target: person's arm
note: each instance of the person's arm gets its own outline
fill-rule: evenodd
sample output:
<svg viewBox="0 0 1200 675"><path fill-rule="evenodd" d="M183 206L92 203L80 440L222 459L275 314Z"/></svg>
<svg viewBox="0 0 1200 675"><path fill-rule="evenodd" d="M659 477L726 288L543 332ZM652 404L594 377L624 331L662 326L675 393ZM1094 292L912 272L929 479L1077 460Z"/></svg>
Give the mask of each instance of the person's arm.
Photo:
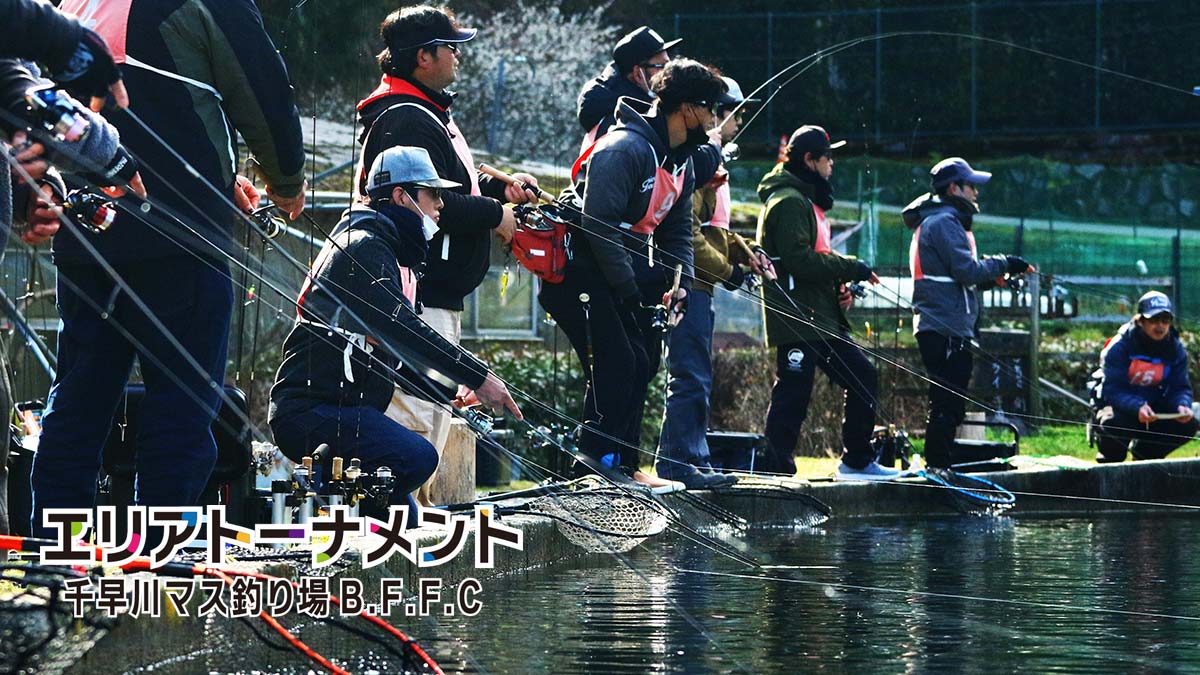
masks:
<svg viewBox="0 0 1200 675"><path fill-rule="evenodd" d="M1104 380L1102 390L1102 396L1105 402L1119 412L1136 417L1140 408L1148 402L1142 395L1132 390L1128 382L1130 361L1128 350L1124 340L1119 339L1112 342L1103 355Z"/></svg>
<svg viewBox="0 0 1200 675"><path fill-rule="evenodd" d="M722 157L719 145L709 142L696 147L690 154L692 161L696 186L706 186L712 179L721 165Z"/></svg>
<svg viewBox="0 0 1200 675"><path fill-rule="evenodd" d="M181 24L172 28L184 33L207 28L206 43L215 87L221 96L223 109L252 152L257 172L268 187L268 192L284 201L303 197L305 152L299 117L287 70L280 55L268 36L257 8L251 0L203 0L206 10L200 14L212 23L205 27Z"/></svg>
<svg viewBox="0 0 1200 675"><path fill-rule="evenodd" d="M598 148L589 158L583 197L582 227L596 261L607 282L620 300L635 302L639 292L629 254L623 246L624 233L620 228L631 198L637 193L644 169L633 154L620 148L610 146Z"/></svg>
<svg viewBox="0 0 1200 675"><path fill-rule="evenodd" d="M1165 391L1165 397L1173 409L1181 407L1190 408L1193 402L1193 395L1188 370L1189 360L1186 350L1179 341L1175 340L1177 351L1174 361L1171 365L1171 375Z"/></svg>
<svg viewBox="0 0 1200 675"><path fill-rule="evenodd" d="M692 243L694 258L695 275L699 281L715 284L729 280L733 272L733 267L728 258L710 244L698 219L694 217L692 221ZM702 199L702 194L698 191L693 200L698 201ZM734 251L730 250L731 258Z"/></svg>
<svg viewBox="0 0 1200 675"><path fill-rule="evenodd" d="M771 230L775 249L769 253L779 258L780 267L798 282L833 282L851 280L858 262L856 257L831 253L819 253L815 251L813 238L817 226L815 214L810 204L797 197L781 196L777 194L766 203L764 215L764 231Z"/></svg>
<svg viewBox="0 0 1200 675"><path fill-rule="evenodd" d="M958 283L968 286L980 284L996 279L1005 273L1006 265L1004 258L986 258L977 260L972 250L966 232L956 220L948 216L931 218L922 225L922 233L928 227L930 240L933 244L938 255L947 262L951 277Z"/></svg>
<svg viewBox="0 0 1200 675"><path fill-rule="evenodd" d="M0 0L0 26L4 27L4 40L0 41L0 56L23 58L41 62L55 72L64 68L79 44L83 29L77 21L62 13L49 3L30 0Z"/></svg>

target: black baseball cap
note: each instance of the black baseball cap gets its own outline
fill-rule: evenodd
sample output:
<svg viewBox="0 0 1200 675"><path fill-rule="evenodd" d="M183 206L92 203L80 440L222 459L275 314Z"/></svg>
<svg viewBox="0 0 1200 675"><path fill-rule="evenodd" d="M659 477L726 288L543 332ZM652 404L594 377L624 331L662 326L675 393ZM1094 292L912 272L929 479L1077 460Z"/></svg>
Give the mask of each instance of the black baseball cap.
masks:
<svg viewBox="0 0 1200 675"><path fill-rule="evenodd" d="M404 8L393 13L387 17L381 26L381 33L389 49L395 52L436 44L467 42L475 38L478 31L474 29L461 27L448 13L433 7L421 6Z"/></svg>
<svg viewBox="0 0 1200 675"><path fill-rule="evenodd" d="M804 153L810 153L816 157L820 157L831 153L831 150L840 148L846 145L846 141L842 140L832 143L829 135L823 127L812 125L804 125L795 130L788 141L788 155L799 159L803 157Z"/></svg>
<svg viewBox="0 0 1200 675"><path fill-rule="evenodd" d="M1155 291L1150 291L1143 295L1139 300L1137 306L1138 315L1142 318L1149 318L1164 313L1173 316L1173 306L1168 296L1161 292Z"/></svg>
<svg viewBox="0 0 1200 675"><path fill-rule="evenodd" d="M671 49L680 43L683 39L675 39L667 42L655 31L647 26L641 26L623 37L618 41L613 50L612 55L613 59L621 73L627 73L634 67L657 53Z"/></svg>
<svg viewBox="0 0 1200 675"><path fill-rule="evenodd" d="M988 182L992 176L991 172L976 171L963 159L959 157L952 157L943 160L934 165L930 172L932 187L936 190L947 186L953 183L961 182L976 185L980 185Z"/></svg>

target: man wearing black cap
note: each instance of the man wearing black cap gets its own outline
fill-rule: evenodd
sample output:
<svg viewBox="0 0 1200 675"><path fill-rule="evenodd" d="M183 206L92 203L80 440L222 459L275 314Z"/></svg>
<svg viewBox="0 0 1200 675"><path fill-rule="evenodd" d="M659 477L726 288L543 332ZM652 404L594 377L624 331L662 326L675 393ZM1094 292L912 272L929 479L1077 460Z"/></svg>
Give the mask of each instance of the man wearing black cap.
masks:
<svg viewBox="0 0 1200 675"><path fill-rule="evenodd" d="M833 165L832 150L845 144L843 140L833 144L824 128L807 124L794 131L788 144L786 159L765 175L757 189L764 206L759 218L758 241L775 262L778 280L767 285L764 293L768 345L775 347L777 356L776 379L766 420L768 447L766 471L791 475L797 471L792 457L808 409L816 367L846 391L842 431L843 459L838 475L850 479L876 480L894 477L896 471L879 466L869 441L874 425L877 390L877 372L851 338L846 312L853 300L845 285L853 281L880 281L866 262L833 252L827 211L834 205L830 179Z"/></svg>
<svg viewBox="0 0 1200 675"><path fill-rule="evenodd" d="M588 82L583 88L578 98L578 119L586 134L581 151L605 134L615 121L615 111L617 100L625 96L648 102L652 99L650 82L654 75L662 69L669 59L668 51L680 43L681 39L666 41L655 31L646 26L642 26L624 36L615 46L612 53L613 61L609 63L600 76Z"/></svg>
<svg viewBox="0 0 1200 675"><path fill-rule="evenodd" d="M925 462L931 468L948 468L952 462L951 451L956 431L965 414L965 392L972 374L973 358L969 350L979 320L980 308L977 285L994 283L1006 274L1022 274L1036 270L1018 256L991 256L979 260L972 230L973 216L978 212L979 187L991 178L991 173L973 170L963 158L953 157L937 163L931 170L931 192L916 199L903 210L903 218L906 225L914 230L910 250L910 268L914 280L912 301L914 316L913 327L927 374L932 381L928 388L929 410L925 441Z"/></svg>
<svg viewBox="0 0 1200 675"><path fill-rule="evenodd" d="M1169 298L1161 292L1151 291L1141 297L1137 306L1137 314L1107 341L1100 357L1101 380L1094 398L1099 407L1091 426L1098 451L1096 462L1123 462L1128 451L1137 460L1162 458L1192 439L1200 428L1200 423L1194 418L1192 392L1188 371L1188 355L1173 324L1173 307Z"/></svg>
<svg viewBox="0 0 1200 675"><path fill-rule="evenodd" d="M456 79L460 48L476 36L476 30L460 27L449 11L427 6L412 6L394 11L380 25L380 35L386 46L377 59L383 74L378 88L357 105L363 129L363 151L358 184L360 194L365 194L366 169L385 148L400 146L420 147L427 150L439 176L460 186L442 191L444 205L436 234L429 243L429 254L418 293L422 320L452 342L460 342L463 301L484 280L490 264L490 246L493 235L508 244L516 225L512 208L501 202L522 203L534 198L525 190L477 173L470 148L451 116L454 94L446 90ZM436 446L446 421L438 408L410 399L405 424L429 433ZM513 177L536 187L536 178L520 172Z"/></svg>
<svg viewBox="0 0 1200 675"><path fill-rule="evenodd" d="M617 478L616 471L654 488L671 489L673 484L640 472L639 435L651 370L648 345L661 341L662 327L655 325L658 313L648 305L663 302L681 314L692 274L691 198L694 187L692 155L695 148L709 142L707 132L713 125L717 108L730 101L723 80L701 63L684 59L672 61L652 79L653 105L627 97L617 103L617 125L575 164L574 189L582 198L581 236L574 239L574 258L567 266L562 284L544 284L538 299L570 339L588 376L589 386L585 402L583 434L580 439L581 465ZM637 260L652 241L661 262L658 268L682 267L681 287L673 299L662 292L648 303L637 275Z"/></svg>

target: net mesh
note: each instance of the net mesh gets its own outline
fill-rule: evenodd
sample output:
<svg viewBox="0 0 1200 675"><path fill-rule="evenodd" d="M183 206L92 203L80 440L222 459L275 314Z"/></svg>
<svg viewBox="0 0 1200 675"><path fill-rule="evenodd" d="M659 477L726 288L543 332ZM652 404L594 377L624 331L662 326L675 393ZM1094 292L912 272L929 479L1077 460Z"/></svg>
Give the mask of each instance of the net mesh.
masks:
<svg viewBox="0 0 1200 675"><path fill-rule="evenodd" d="M547 495L533 500L527 505L530 511L543 514L553 518L560 533L572 543L593 553L627 552L647 539L664 531L669 523L666 512L651 500L615 489L596 489L591 491Z"/></svg>
<svg viewBox="0 0 1200 675"><path fill-rule="evenodd" d="M80 618L73 618L71 608L61 597L64 581L75 574L69 570L21 564L5 564L0 572L0 672L22 675L63 673L113 628L116 621L94 612L87 612Z"/></svg>

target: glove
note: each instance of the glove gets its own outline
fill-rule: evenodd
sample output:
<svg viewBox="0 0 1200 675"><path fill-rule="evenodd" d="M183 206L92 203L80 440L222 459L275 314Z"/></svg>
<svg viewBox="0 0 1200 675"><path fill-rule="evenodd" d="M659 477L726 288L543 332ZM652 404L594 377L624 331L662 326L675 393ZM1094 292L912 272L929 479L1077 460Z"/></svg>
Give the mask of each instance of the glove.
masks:
<svg viewBox="0 0 1200 675"><path fill-rule="evenodd" d="M1005 256L1006 260L1006 274L1021 274L1027 271L1030 267L1029 263L1022 258L1017 256Z"/></svg>
<svg viewBox="0 0 1200 675"><path fill-rule="evenodd" d="M108 47L102 38L92 30L84 29L75 51L68 60L66 66L56 73L53 79L62 84L73 94L85 98L96 96L101 97L107 95L110 86L121 79L120 71Z"/></svg>
<svg viewBox="0 0 1200 675"><path fill-rule="evenodd" d="M729 278L721 283L723 286L730 291L734 291L741 287L745 281L745 272L740 265L733 265L733 271Z"/></svg>
<svg viewBox="0 0 1200 675"><path fill-rule="evenodd" d="M873 269L865 262L859 259L855 264L851 280L860 282L869 280L873 273Z"/></svg>

